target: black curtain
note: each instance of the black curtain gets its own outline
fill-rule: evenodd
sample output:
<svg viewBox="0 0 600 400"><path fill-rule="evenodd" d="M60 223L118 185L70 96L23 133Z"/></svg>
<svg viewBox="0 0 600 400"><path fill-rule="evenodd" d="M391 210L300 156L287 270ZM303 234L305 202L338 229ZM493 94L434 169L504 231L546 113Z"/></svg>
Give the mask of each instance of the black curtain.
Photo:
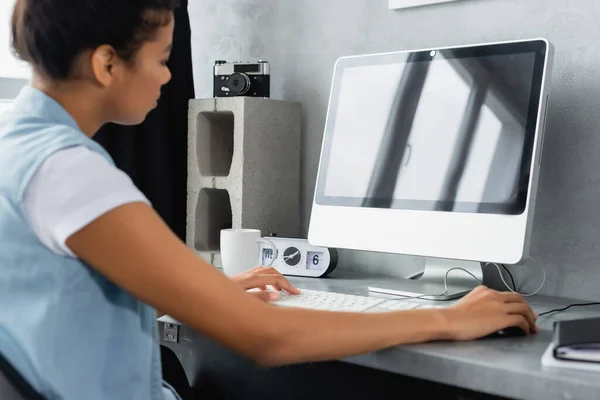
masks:
<svg viewBox="0 0 600 400"><path fill-rule="evenodd" d="M145 122L137 126L122 126L108 123L94 137L112 156L117 166L129 175L136 185L151 201L155 209L176 234L185 242L186 216L188 101L194 97L194 92L191 47L191 30L188 9L188 0L181 0L181 6L175 13L175 27L172 54L168 65L172 73L172 79L164 88L158 107L149 114Z"/></svg>

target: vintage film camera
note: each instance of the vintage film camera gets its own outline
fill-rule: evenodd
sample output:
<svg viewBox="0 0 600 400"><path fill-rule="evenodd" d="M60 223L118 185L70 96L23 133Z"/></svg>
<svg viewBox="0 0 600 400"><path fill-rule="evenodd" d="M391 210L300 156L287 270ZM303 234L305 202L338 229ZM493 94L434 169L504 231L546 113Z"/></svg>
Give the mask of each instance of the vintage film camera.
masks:
<svg viewBox="0 0 600 400"><path fill-rule="evenodd" d="M260 60L256 63L248 62L228 62L221 60L216 60L214 68L214 97L232 97L237 96L260 97L266 98L270 97L270 64L266 61Z"/></svg>

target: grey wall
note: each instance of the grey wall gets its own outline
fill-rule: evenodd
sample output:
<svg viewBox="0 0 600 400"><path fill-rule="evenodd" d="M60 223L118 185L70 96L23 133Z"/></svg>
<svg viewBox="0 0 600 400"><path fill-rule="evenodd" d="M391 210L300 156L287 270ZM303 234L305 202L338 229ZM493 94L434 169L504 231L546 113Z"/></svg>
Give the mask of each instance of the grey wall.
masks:
<svg viewBox="0 0 600 400"><path fill-rule="evenodd" d="M16 98L22 88L26 85L28 81L24 79L16 78L12 78L0 77L0 99L7 100L11 100Z"/></svg>
<svg viewBox="0 0 600 400"><path fill-rule="evenodd" d="M600 288L600 182L600 138L598 134L600 93L600 0L470 0L399 11L387 10L387 0L190 0L197 97L212 96L211 70L214 59L247 60L262 58L271 61L273 78L272 97L301 102L303 107L303 217L306 229L309 217L334 62L339 56L542 36L554 43L556 50L553 84L532 246L532 260L527 263L528 268L514 267L523 291L535 290L541 280L540 266L547 269L548 280L542 293L584 299L597 299ZM379 255L360 252L343 252L342 268L361 269L365 268L382 273L403 275L419 269L420 260L390 255Z"/></svg>

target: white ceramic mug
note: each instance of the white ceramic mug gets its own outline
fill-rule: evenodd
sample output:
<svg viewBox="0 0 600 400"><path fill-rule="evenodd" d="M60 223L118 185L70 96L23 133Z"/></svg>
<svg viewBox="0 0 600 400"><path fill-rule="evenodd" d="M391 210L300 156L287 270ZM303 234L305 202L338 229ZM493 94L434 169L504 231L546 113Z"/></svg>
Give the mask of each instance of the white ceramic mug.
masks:
<svg viewBox="0 0 600 400"><path fill-rule="evenodd" d="M274 254L276 254L277 250L274 244L270 241L261 237L261 231L254 229L222 229L220 236L221 245L220 243L221 259L224 273L228 276L234 275L248 270L258 266L259 259L260 243L266 244L272 248ZM266 265L262 265L267 267L273 264L275 257Z"/></svg>

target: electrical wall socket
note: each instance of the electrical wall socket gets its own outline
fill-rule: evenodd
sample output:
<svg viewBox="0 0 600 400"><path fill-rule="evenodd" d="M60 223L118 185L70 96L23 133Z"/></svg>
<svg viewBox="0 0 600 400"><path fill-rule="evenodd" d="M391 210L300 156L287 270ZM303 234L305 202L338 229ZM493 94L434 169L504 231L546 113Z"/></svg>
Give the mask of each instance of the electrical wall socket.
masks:
<svg viewBox="0 0 600 400"><path fill-rule="evenodd" d="M164 341L177 343L179 342L179 325L171 323L165 323L164 326L163 335L163 339Z"/></svg>

